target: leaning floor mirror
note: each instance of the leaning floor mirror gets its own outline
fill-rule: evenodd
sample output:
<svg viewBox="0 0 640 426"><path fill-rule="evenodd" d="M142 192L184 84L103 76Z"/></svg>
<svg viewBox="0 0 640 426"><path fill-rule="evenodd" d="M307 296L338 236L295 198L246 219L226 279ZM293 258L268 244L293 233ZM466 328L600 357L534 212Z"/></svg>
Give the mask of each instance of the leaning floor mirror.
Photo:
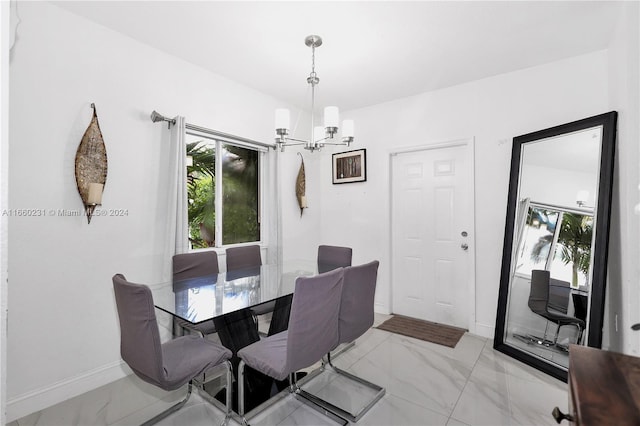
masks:
<svg viewBox="0 0 640 426"><path fill-rule="evenodd" d="M502 266L494 344L494 348L566 382L570 344L601 347L604 305L617 112L610 112L513 138L513 145Z"/></svg>

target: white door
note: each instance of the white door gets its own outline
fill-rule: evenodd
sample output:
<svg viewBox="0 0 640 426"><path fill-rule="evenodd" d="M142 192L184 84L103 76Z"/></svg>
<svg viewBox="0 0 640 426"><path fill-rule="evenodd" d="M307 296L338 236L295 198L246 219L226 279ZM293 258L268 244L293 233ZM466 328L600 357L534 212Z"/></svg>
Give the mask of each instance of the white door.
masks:
<svg viewBox="0 0 640 426"><path fill-rule="evenodd" d="M467 329L475 322L475 289L473 276L470 268L473 264L472 232L473 228L473 150L470 140L462 143L392 154L391 166L392 192L392 313L455 326Z"/></svg>

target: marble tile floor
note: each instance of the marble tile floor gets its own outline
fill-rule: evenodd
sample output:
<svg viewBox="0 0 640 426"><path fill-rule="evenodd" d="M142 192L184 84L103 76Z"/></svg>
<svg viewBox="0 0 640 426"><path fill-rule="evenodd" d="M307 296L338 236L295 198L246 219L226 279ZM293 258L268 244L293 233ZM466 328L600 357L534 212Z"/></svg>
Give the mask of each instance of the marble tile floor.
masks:
<svg viewBox="0 0 640 426"><path fill-rule="evenodd" d="M467 333L454 349L372 328L350 349L334 359L334 365L386 388L386 395L356 424L368 425L555 425L551 413L553 407L567 408L567 385L492 349L492 341ZM184 390L167 394L131 376L13 422L7 426L36 426L108 425L121 426L138 425L184 396ZM330 425L335 423L288 393L283 399L249 421L253 425ZM159 425L192 426L219 424L223 415L195 392L186 406L162 421ZM320 395L332 395L343 402L363 403L357 387L343 380L331 380L333 375L325 372L302 387ZM376 326L388 316L376 315Z"/></svg>

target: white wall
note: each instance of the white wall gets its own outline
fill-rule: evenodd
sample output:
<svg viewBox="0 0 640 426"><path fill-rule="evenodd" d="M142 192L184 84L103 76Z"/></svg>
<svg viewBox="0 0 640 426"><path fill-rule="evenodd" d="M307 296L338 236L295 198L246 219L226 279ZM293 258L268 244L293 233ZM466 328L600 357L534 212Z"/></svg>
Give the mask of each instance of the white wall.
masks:
<svg viewBox="0 0 640 426"><path fill-rule="evenodd" d="M9 203L12 209L45 209L44 217L11 217L8 255L10 315L7 362L8 421L124 376L119 353L119 333L111 280L118 271L137 283L157 281L165 259L164 246L166 230L166 198L167 124L150 122L149 115L154 109L168 116L184 115L190 123L262 141L272 141L274 108L284 106L277 100L210 73L44 2L19 2L20 23L10 70L11 89ZM126 217L94 217L89 226L83 217L61 217L48 211L60 209L76 210L82 207L74 179L74 154L92 115L90 104L95 102L108 156L109 168L103 200L103 209L127 209ZM317 198L311 193L309 215L301 222L293 193L282 192L284 241L294 240L297 244L315 246L319 226L310 222L319 215ZM283 177L298 172L295 151L280 157ZM318 182L313 160L306 163L311 191Z"/></svg>
<svg viewBox="0 0 640 426"><path fill-rule="evenodd" d="M368 182L345 185L332 185L330 155L322 158L322 240L326 242L343 243L354 247L354 263L378 258L381 262L376 300L377 309L384 312L390 309L389 299L392 288L390 281L390 262L389 173L388 160L390 149L474 137L475 141L475 196L476 210L475 236L476 272L476 333L493 338L500 274L512 137L605 112L609 109L608 96L607 51L594 53L473 82L349 112L356 122L358 145L353 148L367 148Z"/></svg>
<svg viewBox="0 0 640 426"><path fill-rule="evenodd" d="M616 30L609 48L609 59L610 109L618 111L618 142L616 148L616 156L612 211L609 265L609 275L605 316L605 338L602 345L616 351L640 355L640 332L629 330L632 324L640 322L640 242L640 217L633 214L634 206L640 202L640 31L640 2L625 2Z"/></svg>
<svg viewBox="0 0 640 426"><path fill-rule="evenodd" d="M0 127L0 213L8 208L8 176L9 114L9 66L10 33L9 2L0 2ZM4 425L6 421L6 402L7 398L6 381L2 378L6 377L7 327L7 308L8 304L7 295L7 270L8 218L3 215L0 219L0 424Z"/></svg>
<svg viewBox="0 0 640 426"><path fill-rule="evenodd" d="M598 186L598 165L594 163L594 172L590 173L551 167L541 166L526 164L521 172L519 195L519 199L527 197L533 202L552 204L556 206L562 206L570 208L577 208L576 199L577 193L582 190L589 190L589 198L586 203L587 206L595 206L595 196Z"/></svg>

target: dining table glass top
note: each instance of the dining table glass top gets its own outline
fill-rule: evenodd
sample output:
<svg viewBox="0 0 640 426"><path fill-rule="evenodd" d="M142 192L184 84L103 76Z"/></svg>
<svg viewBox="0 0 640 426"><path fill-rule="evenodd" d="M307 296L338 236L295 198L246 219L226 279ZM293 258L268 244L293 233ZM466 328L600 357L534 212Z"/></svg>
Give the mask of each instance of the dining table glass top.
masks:
<svg viewBox="0 0 640 426"><path fill-rule="evenodd" d="M294 292L296 277L314 275L317 270L316 262L298 262L288 265L267 264L257 267L180 280L164 282L151 287L156 308L195 325L209 321L216 317L245 308L252 307L275 300Z"/></svg>

